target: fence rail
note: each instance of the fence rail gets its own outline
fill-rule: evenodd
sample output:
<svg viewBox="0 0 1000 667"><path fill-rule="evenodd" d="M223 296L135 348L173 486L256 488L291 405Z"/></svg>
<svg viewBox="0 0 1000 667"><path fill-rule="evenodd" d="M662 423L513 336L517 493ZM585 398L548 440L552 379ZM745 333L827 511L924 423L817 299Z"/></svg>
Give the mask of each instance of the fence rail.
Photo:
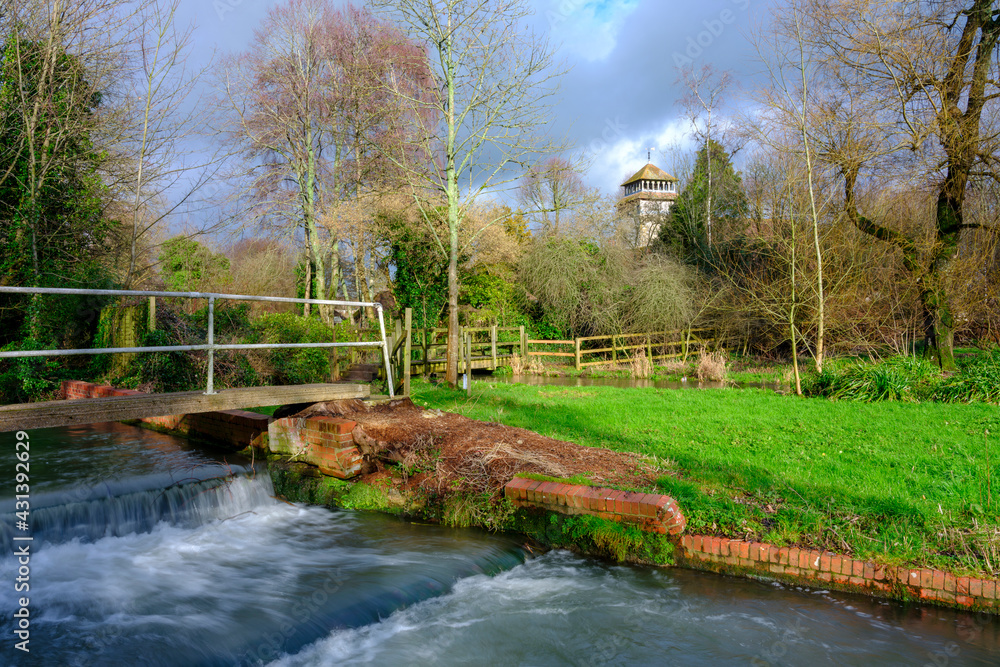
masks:
<svg viewBox="0 0 1000 667"><path fill-rule="evenodd" d="M206 395L214 395L214 352L227 350L378 347L382 349L389 396L394 397L393 374L391 368L388 340L386 335L382 305L378 303L307 299L214 293L58 288L40 288L0 286L0 294L103 296L122 296L203 299L208 299L208 327L206 344L171 346L18 351L0 352L0 359L11 358L158 352L208 351ZM373 341L282 344L216 344L214 338L214 312L215 302L221 300L254 301L350 307L373 307L378 314L381 341Z"/></svg>

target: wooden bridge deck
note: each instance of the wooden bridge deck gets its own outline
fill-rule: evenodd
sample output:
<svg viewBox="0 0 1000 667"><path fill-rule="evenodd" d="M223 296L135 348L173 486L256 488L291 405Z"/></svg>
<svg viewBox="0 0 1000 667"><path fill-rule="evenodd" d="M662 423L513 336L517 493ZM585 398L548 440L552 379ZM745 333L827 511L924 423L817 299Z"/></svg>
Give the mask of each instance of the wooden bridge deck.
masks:
<svg viewBox="0 0 1000 667"><path fill-rule="evenodd" d="M513 355L497 355L495 365L492 356L474 356L472 359L472 366L474 370L479 370L483 369L496 370L499 366L508 365ZM443 359L432 359L428 362L416 360L410 362L411 374L423 374L425 364L429 366L428 372L437 373L446 371L446 361ZM464 357L459 359L458 370L459 373L464 372L465 364Z"/></svg>
<svg viewBox="0 0 1000 667"><path fill-rule="evenodd" d="M241 409L264 406L319 402L332 400L369 397L370 389L367 385L351 384L313 384L309 385L277 386L229 389L210 395L199 392L178 392L163 394L137 394L100 398L67 400L0 406L0 432L115 421L134 420L151 417Z"/></svg>

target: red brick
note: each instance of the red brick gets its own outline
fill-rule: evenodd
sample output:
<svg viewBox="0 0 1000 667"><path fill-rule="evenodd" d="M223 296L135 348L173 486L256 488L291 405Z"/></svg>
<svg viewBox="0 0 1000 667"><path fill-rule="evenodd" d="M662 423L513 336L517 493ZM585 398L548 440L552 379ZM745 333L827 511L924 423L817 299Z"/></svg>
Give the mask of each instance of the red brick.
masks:
<svg viewBox="0 0 1000 667"><path fill-rule="evenodd" d="M957 584L956 593L960 596L968 596L970 587L970 577L961 577L957 579Z"/></svg>
<svg viewBox="0 0 1000 667"><path fill-rule="evenodd" d="M802 550L797 547L793 547L788 549L788 563L787 563L790 567L799 568L799 558Z"/></svg>
<svg viewBox="0 0 1000 667"><path fill-rule="evenodd" d="M975 599L966 595L960 594L956 596L956 603L964 607L972 607L975 603Z"/></svg>
<svg viewBox="0 0 1000 667"><path fill-rule="evenodd" d="M840 556L834 556L830 558L830 566L829 571L839 574L841 571L843 558Z"/></svg>
<svg viewBox="0 0 1000 667"><path fill-rule="evenodd" d="M739 550L738 554L741 559L748 560L750 557L750 545L748 542L742 541L739 544Z"/></svg>
<svg viewBox="0 0 1000 667"><path fill-rule="evenodd" d="M852 564L852 570L850 574L854 577L863 577L865 570L865 562L858 560L854 560Z"/></svg>
<svg viewBox="0 0 1000 667"><path fill-rule="evenodd" d="M983 586L983 581L980 579L970 579L969 582L968 594L972 596L978 597L982 596Z"/></svg>
<svg viewBox="0 0 1000 667"><path fill-rule="evenodd" d="M781 563L782 552L781 548L769 544L769 562L774 563Z"/></svg>
<svg viewBox="0 0 1000 667"><path fill-rule="evenodd" d="M982 597L983 597L989 600L993 600L997 598L996 582L991 580L987 580L983 582L982 591Z"/></svg>
<svg viewBox="0 0 1000 667"><path fill-rule="evenodd" d="M945 573L939 570L933 570L933 580L932 587L937 590L944 590L945 582Z"/></svg>
<svg viewBox="0 0 1000 667"><path fill-rule="evenodd" d="M716 537L710 538L710 543L709 552L713 555L721 555L721 540Z"/></svg>
<svg viewBox="0 0 1000 667"><path fill-rule="evenodd" d="M943 589L947 592L954 594L957 593L957 577L950 573L946 573L944 577L944 584Z"/></svg>
<svg viewBox="0 0 1000 667"><path fill-rule="evenodd" d="M827 582L832 582L833 574L827 571L823 571L818 573L818 579Z"/></svg>
<svg viewBox="0 0 1000 667"><path fill-rule="evenodd" d="M807 550L800 550L798 554L797 563L797 567L801 569L816 569L813 567L814 557L814 552Z"/></svg>
<svg viewBox="0 0 1000 667"><path fill-rule="evenodd" d="M657 502L659 498L652 494L644 494L643 498L640 503L640 512L643 517L655 518L657 514Z"/></svg>
<svg viewBox="0 0 1000 667"><path fill-rule="evenodd" d="M870 580L874 579L875 573L875 569L873 563L864 563L864 573L863 575L866 580Z"/></svg>

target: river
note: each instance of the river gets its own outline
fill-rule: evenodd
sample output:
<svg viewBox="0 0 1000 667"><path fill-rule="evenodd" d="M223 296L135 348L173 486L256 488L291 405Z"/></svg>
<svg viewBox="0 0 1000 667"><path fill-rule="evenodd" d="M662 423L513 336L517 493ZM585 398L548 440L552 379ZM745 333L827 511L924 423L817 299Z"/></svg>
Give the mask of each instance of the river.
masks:
<svg viewBox="0 0 1000 667"><path fill-rule="evenodd" d="M122 425L108 424L30 431L31 493L30 593L13 593L19 565L13 551L14 537L13 474L3 487L4 553L0 560L1 664L22 665L453 665L739 665L756 664L821 665L994 665L1000 663L1000 623L993 617L679 570L612 565L560 551L529 554L515 537L411 523L379 515L294 505L275 498L265 470L243 459L212 456L179 439ZM30 654L15 649L12 622L19 596L30 595ZM14 469L14 434L1 434L8 472Z"/></svg>

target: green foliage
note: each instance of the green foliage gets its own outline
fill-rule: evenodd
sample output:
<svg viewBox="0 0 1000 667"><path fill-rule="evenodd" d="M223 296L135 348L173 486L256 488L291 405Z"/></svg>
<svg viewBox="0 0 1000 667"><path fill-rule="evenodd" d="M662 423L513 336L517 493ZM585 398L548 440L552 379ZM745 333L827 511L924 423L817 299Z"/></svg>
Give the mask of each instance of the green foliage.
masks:
<svg viewBox="0 0 1000 667"><path fill-rule="evenodd" d="M59 387L59 382L62 366L51 358L29 357L6 361L0 367L0 399L5 403L18 403L41 400L51 397L52 392ZM6 345L0 351L21 351L49 349L47 345L31 339L24 340Z"/></svg>
<svg viewBox="0 0 1000 667"><path fill-rule="evenodd" d="M911 357L894 357L875 363L859 361L840 366L833 364L826 365L823 372L806 382L803 388L807 394L825 396L831 398L867 402L892 400L918 401L929 396L939 376L939 368L925 359Z"/></svg>
<svg viewBox="0 0 1000 667"><path fill-rule="evenodd" d="M480 527L492 531L504 530L510 528L515 509L510 500L504 497L497 498L489 493L455 493L446 497L441 521L446 525L457 527Z"/></svg>
<svg viewBox="0 0 1000 667"><path fill-rule="evenodd" d="M711 193L711 222L712 244L717 243L734 231L738 231L745 218L747 203L742 184L742 175L734 170L729 153L718 143L713 140L702 146L698 152L692 177L685 185L660 230L659 242L674 254L685 257L699 257L709 254L708 222L708 198ZM711 158L711 178L709 178L709 162Z"/></svg>
<svg viewBox="0 0 1000 667"><path fill-rule="evenodd" d="M107 287L106 271L103 264L120 225L104 217L104 203L110 196L99 175L106 156L96 150L91 139L100 99L84 76L84 67L76 57L65 53L57 54L52 68L46 74L46 88L40 89L45 45L27 41L13 33L3 36L3 54L0 63L0 153L7 157L2 170L7 176L0 181L0 284L15 286L82 287ZM81 322L79 314L86 302L85 298L0 296L0 346L24 338L51 348L66 340L79 341L92 333L93 320ZM35 115L36 124L31 128L26 123L26 115ZM35 151L28 151L28 141L34 142ZM32 111L36 99L41 105Z"/></svg>
<svg viewBox="0 0 1000 667"><path fill-rule="evenodd" d="M962 402L966 403L980 401L1000 404L1000 350L995 349L977 356L973 361L963 364L958 374L939 383L932 393L934 399L946 402Z"/></svg>
<svg viewBox="0 0 1000 667"><path fill-rule="evenodd" d="M410 221L402 214L383 213L379 219L390 237L390 260L395 269L393 291L400 309L412 308L414 328L435 327L448 302L448 257L424 223ZM440 210L432 212L435 222L442 224L446 213Z"/></svg>
<svg viewBox="0 0 1000 667"><path fill-rule="evenodd" d="M229 274L230 260L224 255L215 253L196 241L182 236L177 236L166 241L162 246L159 258L162 265L163 280L168 290L181 292L198 291L205 287L215 290L231 282Z"/></svg>
<svg viewBox="0 0 1000 667"><path fill-rule="evenodd" d="M249 324L252 332L250 343L280 343L284 344L334 342L335 331L319 320L289 313L267 314ZM282 349L269 351L269 360L274 370L274 383L279 384L304 384L325 382L329 380L331 371L329 350L320 348L308 349Z"/></svg>
<svg viewBox="0 0 1000 667"><path fill-rule="evenodd" d="M540 311L537 320L570 337L670 330L686 325L694 314L694 305L697 300L696 275L690 267L672 259L658 256L638 257L632 252L613 247L601 248L590 242L576 239L549 237L533 245L522 258L519 274L526 290L535 297Z"/></svg>
<svg viewBox="0 0 1000 667"><path fill-rule="evenodd" d="M181 352L152 352L139 354L133 365L134 386L145 385L151 387L153 392L158 393L177 391L190 391L202 387L206 370L194 354ZM158 329L145 334L142 343L142 347L161 347L179 345L178 341L166 331Z"/></svg>
<svg viewBox="0 0 1000 667"><path fill-rule="evenodd" d="M514 527L543 543L558 547L564 547L588 554L608 558L618 562L643 562L664 565L673 563L674 546L668 537L642 531L637 527L610 521L589 515L568 516L554 513L522 510L515 515Z"/></svg>

